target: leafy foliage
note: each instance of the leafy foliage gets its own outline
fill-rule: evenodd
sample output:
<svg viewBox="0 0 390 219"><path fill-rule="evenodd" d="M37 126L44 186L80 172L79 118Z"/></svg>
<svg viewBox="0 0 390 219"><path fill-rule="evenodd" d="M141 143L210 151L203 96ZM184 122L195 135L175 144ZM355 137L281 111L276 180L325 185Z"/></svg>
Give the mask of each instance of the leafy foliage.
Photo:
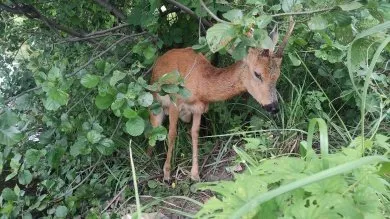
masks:
<svg viewBox="0 0 390 219"><path fill-rule="evenodd" d="M172 48L191 46L209 57L210 52L220 52L212 61L220 67L244 58L249 47L273 48L274 44L268 34L276 23L280 33L285 33L287 26L286 13L294 15L297 25L286 49L279 90L282 106L280 117L269 118L252 99L237 98L230 102L210 106L210 111L206 116L205 134L218 135L231 130L236 131L280 130L271 133L245 136L248 163L254 172L236 176L236 181L223 183L222 195L227 188L246 199L274 188L358 157L359 145L366 145L367 153L384 154L389 148L388 140L390 111L388 64L390 47L382 44L388 39L390 7L387 1L308 1L304 0L258 1L206 1L207 7L215 14L230 22L216 23L198 1L181 0L177 1L140 0L124 1L51 1L43 3L29 0L1 1L0 6L0 94L0 215L4 218L24 217L33 218L42 216L95 218L104 217L111 206L107 204L132 178L128 166L128 141L132 139L137 175L141 178L156 174L150 166L161 169L158 156L150 162L145 162L144 149L166 139L167 129L162 126L152 128L147 115L161 113L161 105L153 99L153 93L168 95L174 102L178 94L188 98L191 94L184 86L184 80L176 71L168 73L153 84L148 83L151 68L158 55ZM285 194L254 209L270 216L282 209L300 208L303 215L339 212L343 215L360 216L370 211L375 216L381 203L375 197L383 193L385 183L377 173L377 166L371 165L334 178L322 187L306 186L289 193L293 200ZM324 118L330 127L331 146L339 146L351 141L351 146L329 156L329 167L321 166L322 157L302 158L285 157L265 160L287 150L296 151L298 146L290 142L300 142L303 136L290 130L301 130L314 117ZM151 194L156 196L189 190L187 185L178 183L176 189L156 187L150 183ZM177 162L191 158L189 149L182 147L176 150ZM191 144L184 132L180 132L179 145ZM209 153L215 141L207 140L202 153ZM262 185L260 191L246 185L249 179ZM223 144L225 148L242 139L230 137ZM332 210L330 200L344 201ZM134 193L127 188L123 195L130 198ZM242 204L239 200L229 199L234 207ZM260 169L257 163L268 164L268 169ZM277 169L270 165L274 161L281 162ZM379 172L386 176L388 169L382 167ZM220 199L211 199L218 207L221 203ZM301 218L291 210L285 214ZM374 179L365 179L364 170ZM362 123L363 134L356 131ZM345 186L355 186L359 186L346 191ZM245 151L237 149L237 153L243 156ZM253 28L253 38L247 34Z"/></svg>
<svg viewBox="0 0 390 219"><path fill-rule="evenodd" d="M210 199L197 214L197 218L256 218L260 217L273 218L342 218L346 217L361 218L371 217L376 218L381 218L385 217L383 202L390 197L390 185L379 173L381 166L378 161L390 162L384 157L372 161L369 165L361 166L368 157L362 158L362 147L353 143L334 154L327 154L326 150L322 150L322 157L312 152L307 153L305 157L283 157L267 159L253 166L248 162L251 157L244 152L240 151L241 161L249 164L248 169L245 173L236 175L234 181L212 182L197 184L197 188L203 190L210 190L218 194ZM318 177L315 181L311 181L304 186L295 189L292 185L301 182L305 185L305 181L309 182L309 176L319 175L327 171L331 173L350 163L351 168L345 168L340 175L332 174L325 177ZM264 197L263 202L258 205L248 204L258 197ZM273 196L265 198L283 187L287 188L277 197ZM245 212L244 215L237 216L237 212Z"/></svg>

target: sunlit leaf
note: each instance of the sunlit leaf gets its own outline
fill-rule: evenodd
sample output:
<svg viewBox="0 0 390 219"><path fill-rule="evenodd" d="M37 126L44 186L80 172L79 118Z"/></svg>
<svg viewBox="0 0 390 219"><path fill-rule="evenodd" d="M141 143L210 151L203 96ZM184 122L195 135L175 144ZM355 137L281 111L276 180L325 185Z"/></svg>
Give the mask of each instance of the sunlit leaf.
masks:
<svg viewBox="0 0 390 219"><path fill-rule="evenodd" d="M126 129L127 133L128 133L132 136L138 136L142 134L144 130L145 126L144 120L140 117L138 116L137 116L130 118L126 123Z"/></svg>
<svg viewBox="0 0 390 219"><path fill-rule="evenodd" d="M84 87L88 88L92 88L98 85L99 81L100 81L100 77L96 75L87 74L85 75L81 78L80 82Z"/></svg>

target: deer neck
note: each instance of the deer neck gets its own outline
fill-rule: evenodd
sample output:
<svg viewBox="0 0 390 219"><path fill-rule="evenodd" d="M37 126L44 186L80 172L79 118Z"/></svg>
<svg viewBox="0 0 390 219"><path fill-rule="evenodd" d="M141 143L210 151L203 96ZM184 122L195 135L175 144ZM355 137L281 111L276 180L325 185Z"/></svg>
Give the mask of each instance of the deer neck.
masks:
<svg viewBox="0 0 390 219"><path fill-rule="evenodd" d="M219 68L213 67L210 72L210 73L206 75L205 81L207 81L207 87L203 90L205 91L203 97L209 102L213 102L225 100L229 99L241 93L247 91L242 82L242 76L248 69L247 65L242 61L238 61L232 65L224 68Z"/></svg>

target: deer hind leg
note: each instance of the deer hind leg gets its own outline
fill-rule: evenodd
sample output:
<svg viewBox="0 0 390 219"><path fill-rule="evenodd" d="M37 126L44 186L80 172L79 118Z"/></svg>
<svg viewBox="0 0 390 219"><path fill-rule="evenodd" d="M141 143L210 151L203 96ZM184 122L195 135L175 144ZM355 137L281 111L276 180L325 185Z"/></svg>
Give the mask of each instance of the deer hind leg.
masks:
<svg viewBox="0 0 390 219"><path fill-rule="evenodd" d="M155 115L151 112L150 113L150 121L153 128L157 127L161 125L164 119L164 113L162 110L159 114ZM150 144L147 150L147 154L150 158L153 152L154 146L150 146Z"/></svg>
<svg viewBox="0 0 390 219"><path fill-rule="evenodd" d="M201 113L199 112L195 112L193 115L193 120L191 132L193 152L192 155L192 162L191 175L191 179L195 181L199 181L200 179L199 175L198 156L198 140L199 132L201 117Z"/></svg>
<svg viewBox="0 0 390 219"><path fill-rule="evenodd" d="M168 143L168 148L166 160L164 164L163 170L164 172L164 180L169 181L170 179L171 161L172 153L174 148L176 135L177 135L177 124L179 116L179 112L176 106L172 104L169 107L169 124Z"/></svg>

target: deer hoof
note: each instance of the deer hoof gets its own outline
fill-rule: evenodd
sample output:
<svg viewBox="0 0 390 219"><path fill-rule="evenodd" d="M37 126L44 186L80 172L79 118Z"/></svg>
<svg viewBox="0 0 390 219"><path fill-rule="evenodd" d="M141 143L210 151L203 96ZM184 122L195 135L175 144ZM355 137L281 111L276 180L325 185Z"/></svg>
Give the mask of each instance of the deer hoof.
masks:
<svg viewBox="0 0 390 219"><path fill-rule="evenodd" d="M164 175L163 182L168 184L169 186L171 183L171 178L169 177L165 177Z"/></svg>

